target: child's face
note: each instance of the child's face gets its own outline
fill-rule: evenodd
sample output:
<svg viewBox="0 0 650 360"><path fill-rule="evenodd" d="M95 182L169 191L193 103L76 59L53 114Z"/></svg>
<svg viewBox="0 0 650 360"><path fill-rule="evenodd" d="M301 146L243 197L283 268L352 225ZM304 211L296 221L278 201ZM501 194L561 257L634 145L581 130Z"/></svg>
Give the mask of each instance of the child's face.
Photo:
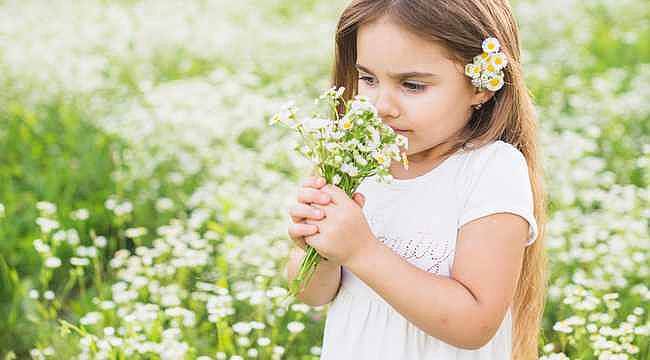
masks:
<svg viewBox="0 0 650 360"><path fill-rule="evenodd" d="M365 24L358 29L357 38L357 69L359 73L358 88L359 94L368 96L376 107L384 123L394 128L408 130L400 133L408 137L409 141L408 155L410 160L429 159L427 150L446 141L449 137L463 128L471 115L471 105L487 100L487 93L476 93L469 79L464 73L464 64L455 63L445 57L445 49L440 45L423 39L403 29L391 21L386 16L374 22ZM406 73L419 72L433 74L393 78L392 74Z"/></svg>

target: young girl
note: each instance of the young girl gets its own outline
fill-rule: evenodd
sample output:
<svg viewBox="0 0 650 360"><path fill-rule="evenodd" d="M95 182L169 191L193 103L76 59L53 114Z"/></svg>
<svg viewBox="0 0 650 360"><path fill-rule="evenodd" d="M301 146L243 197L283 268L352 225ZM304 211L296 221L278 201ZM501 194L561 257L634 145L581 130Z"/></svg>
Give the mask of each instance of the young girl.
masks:
<svg viewBox="0 0 650 360"><path fill-rule="evenodd" d="M343 12L337 28L333 85L347 88L346 100L357 94L369 96L383 121L408 138L408 170L399 163L391 164L392 183L382 183L375 177L365 179L352 200L340 189L315 176L307 180L299 191L298 203L289 210L293 222L288 232L296 244L287 268L289 280L295 277L307 243L329 260L322 260L308 286L299 296L302 302L315 306L329 303L321 360L373 359L536 359L545 287L545 263L542 239L545 219L541 169L537 156L534 109L522 78L518 29L507 0L354 0Z"/></svg>

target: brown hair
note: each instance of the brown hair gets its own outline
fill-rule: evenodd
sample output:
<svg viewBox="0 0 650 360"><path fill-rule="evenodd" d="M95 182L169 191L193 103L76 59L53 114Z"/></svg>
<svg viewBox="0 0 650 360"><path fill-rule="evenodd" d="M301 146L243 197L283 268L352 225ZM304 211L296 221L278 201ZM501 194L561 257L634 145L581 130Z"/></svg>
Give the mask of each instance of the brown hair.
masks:
<svg viewBox="0 0 650 360"><path fill-rule="evenodd" d="M546 290L546 256L543 242L546 219L546 201L543 186L543 169L539 160L536 135L536 116L530 94L523 81L520 59L520 43L517 25L507 0L353 0L342 12L335 35L335 57L332 80L332 86L342 86L347 88L343 96L348 101L357 94L356 47L357 28L361 25L387 15L406 29L426 39L440 43L447 49L455 61L462 65L472 62L474 56L482 52L482 41L488 37L497 37L509 62L504 71L504 87L498 91L478 110L473 112L465 128L449 141L450 149L443 156L451 154L470 141L479 146L498 139L511 144L521 151L527 161L534 200L534 214L539 230L536 241L525 249L522 268L513 302L513 359L536 359Z"/></svg>

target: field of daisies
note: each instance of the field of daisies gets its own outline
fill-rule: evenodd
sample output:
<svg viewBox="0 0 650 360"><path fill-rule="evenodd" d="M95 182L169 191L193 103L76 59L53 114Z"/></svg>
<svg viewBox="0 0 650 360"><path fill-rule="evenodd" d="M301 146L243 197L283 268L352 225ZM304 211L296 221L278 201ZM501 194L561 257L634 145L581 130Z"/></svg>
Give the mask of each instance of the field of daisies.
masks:
<svg viewBox="0 0 650 360"><path fill-rule="evenodd" d="M289 248L287 210L310 165L293 151L296 139L287 129L268 127L268 118L290 98L305 105L329 86L334 25L345 1L290 0L74 1L0 0L0 359L318 359L327 307L311 307L301 303L282 304L287 285L284 270ZM517 0L513 5L522 33L526 77L538 109L550 212L547 242L552 270L539 350L543 359L650 359L650 237L650 3L642 1Z"/></svg>

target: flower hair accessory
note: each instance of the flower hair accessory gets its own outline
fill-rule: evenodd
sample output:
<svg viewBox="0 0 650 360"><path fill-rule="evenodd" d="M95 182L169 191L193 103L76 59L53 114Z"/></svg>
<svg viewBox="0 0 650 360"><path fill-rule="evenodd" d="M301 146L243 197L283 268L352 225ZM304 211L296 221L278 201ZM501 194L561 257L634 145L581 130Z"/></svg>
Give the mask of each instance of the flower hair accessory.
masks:
<svg viewBox="0 0 650 360"><path fill-rule="evenodd" d="M481 91L485 89L496 92L504 86L504 74L502 70L508 63L507 57L504 53L499 51L500 47L499 41L493 37L489 37L482 42L482 54L475 56L472 63L466 64L465 69L465 75L472 78L472 84Z"/></svg>

